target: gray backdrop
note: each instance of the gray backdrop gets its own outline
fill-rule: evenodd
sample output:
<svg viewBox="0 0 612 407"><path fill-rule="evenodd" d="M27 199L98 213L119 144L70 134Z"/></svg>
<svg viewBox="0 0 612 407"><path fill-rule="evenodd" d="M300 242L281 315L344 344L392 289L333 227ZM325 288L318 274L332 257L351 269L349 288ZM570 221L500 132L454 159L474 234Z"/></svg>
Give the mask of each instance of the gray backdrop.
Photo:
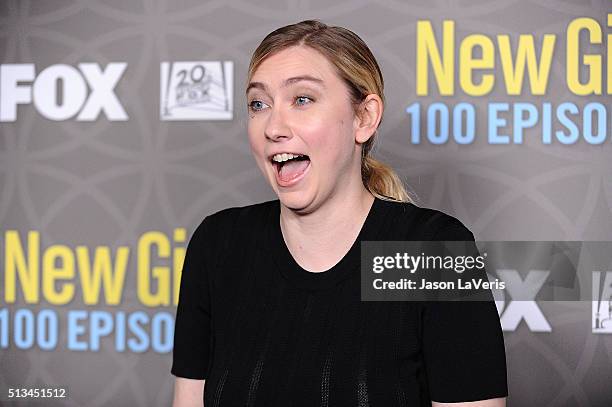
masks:
<svg viewBox="0 0 612 407"><path fill-rule="evenodd" d="M611 33L605 22L612 5L606 0L401 1L397 0L305 1L197 1L193 0L9 1L0 1L0 54L3 64L35 64L36 76L49 65L94 62L103 68L112 62L128 63L114 90L129 120L112 121L103 112L95 121L49 120L31 103L17 106L17 121L0 123L0 219L2 251L5 230L39 231L42 245L131 247L121 311L176 312L174 307L145 308L136 297L136 248L139 237L154 229L171 236L175 227L187 228L187 238L204 216L226 207L250 204L275 198L252 159L246 133L245 75L251 53L264 36L275 28L311 17L352 29L364 39L378 59L385 77L387 104L375 155L395 168L417 196L419 205L440 209L461 219L480 240L612 240L612 149L607 122L608 139L604 144L542 145L538 135L539 125L528 131L523 145L498 146L486 144L485 105L490 102L573 102L580 106L595 101L610 107L610 95L575 97L565 86L565 33L568 23L579 16L597 19L605 36ZM552 330L536 333L524 322L505 332L509 372L510 406L612 406L612 333L593 333L590 302L537 304ZM65 331L59 330L59 344L55 350L18 349L13 345L0 351L0 405L11 405L6 396L8 387L67 387L70 396L56 405L113 406L170 405L173 382L170 353L117 351L111 341L103 341L100 351L68 351ZM416 20L430 20L438 35L444 19L455 20L457 43L471 33L482 33L494 40L497 34L510 34L514 45L519 34L534 34L538 45L546 32L558 35L546 96L506 96L500 68L495 68L497 82L490 96L468 97L458 89L453 97L416 96L415 75ZM182 61L233 61L233 88L223 101L233 98L231 120L161 120L160 63ZM478 107L475 144L410 145L407 107L417 100L426 105L440 100L450 105L464 100ZM63 324L67 310L87 309L79 295L67 305L53 306L41 299L38 304L26 304L20 295L15 304L5 304L3 265L0 300L10 312L20 308L56 310ZM587 49L606 57L605 44ZM118 307L101 305L88 308L116 312Z"/></svg>

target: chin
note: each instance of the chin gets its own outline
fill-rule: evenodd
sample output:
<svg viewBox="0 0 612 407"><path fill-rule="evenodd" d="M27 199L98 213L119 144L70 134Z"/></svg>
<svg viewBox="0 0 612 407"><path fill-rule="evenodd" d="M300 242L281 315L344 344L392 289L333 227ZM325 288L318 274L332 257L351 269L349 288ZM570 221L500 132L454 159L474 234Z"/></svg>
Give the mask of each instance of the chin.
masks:
<svg viewBox="0 0 612 407"><path fill-rule="evenodd" d="M281 203L288 208L297 211L303 210L310 206L312 202L311 194L307 191L299 190L294 191L287 191L277 192L277 195Z"/></svg>

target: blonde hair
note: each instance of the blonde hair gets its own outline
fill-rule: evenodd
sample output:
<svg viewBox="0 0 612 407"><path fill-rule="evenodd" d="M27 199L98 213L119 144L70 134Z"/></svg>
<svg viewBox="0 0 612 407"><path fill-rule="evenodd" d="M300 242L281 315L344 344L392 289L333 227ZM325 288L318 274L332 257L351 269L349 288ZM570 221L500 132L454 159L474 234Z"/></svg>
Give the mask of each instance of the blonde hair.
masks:
<svg viewBox="0 0 612 407"><path fill-rule="evenodd" d="M336 26L329 26L317 20L306 20L298 23L279 28L267 35L253 53L248 69L247 84L258 67L266 58L284 49L294 46L307 46L319 52L328 59L335 68L339 76L349 88L352 105L356 114L359 104L369 94L377 94L382 100L384 105L384 83L381 71L375 58L363 40L353 32L344 28ZM378 130L362 145L361 174L364 186L374 195L382 199L409 202L413 202L399 177L391 167L375 159L370 155Z"/></svg>

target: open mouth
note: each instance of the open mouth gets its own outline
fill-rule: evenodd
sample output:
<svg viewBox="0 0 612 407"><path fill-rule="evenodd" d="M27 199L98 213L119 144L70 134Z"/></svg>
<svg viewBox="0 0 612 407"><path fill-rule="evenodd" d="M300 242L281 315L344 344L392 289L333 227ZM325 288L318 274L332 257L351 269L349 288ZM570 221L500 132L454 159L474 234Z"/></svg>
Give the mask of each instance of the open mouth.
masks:
<svg viewBox="0 0 612 407"><path fill-rule="evenodd" d="M301 176L307 169L310 163L310 158L304 154L278 154L272 157L271 161L274 168L280 181L287 183Z"/></svg>

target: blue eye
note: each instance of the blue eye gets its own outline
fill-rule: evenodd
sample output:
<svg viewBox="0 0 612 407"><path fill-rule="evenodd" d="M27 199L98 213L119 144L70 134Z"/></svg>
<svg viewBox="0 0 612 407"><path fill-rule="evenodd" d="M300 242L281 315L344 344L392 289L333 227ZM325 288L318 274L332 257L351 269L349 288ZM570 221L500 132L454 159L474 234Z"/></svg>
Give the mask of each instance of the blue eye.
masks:
<svg viewBox="0 0 612 407"><path fill-rule="evenodd" d="M263 109L263 105L265 105L266 104L261 101L257 100L254 100L249 103L249 109L256 112L261 110Z"/></svg>
<svg viewBox="0 0 612 407"><path fill-rule="evenodd" d="M313 100L309 97L307 96L300 96L296 97L296 104L301 105L308 104L306 103L297 103L299 100L306 100L311 101Z"/></svg>

